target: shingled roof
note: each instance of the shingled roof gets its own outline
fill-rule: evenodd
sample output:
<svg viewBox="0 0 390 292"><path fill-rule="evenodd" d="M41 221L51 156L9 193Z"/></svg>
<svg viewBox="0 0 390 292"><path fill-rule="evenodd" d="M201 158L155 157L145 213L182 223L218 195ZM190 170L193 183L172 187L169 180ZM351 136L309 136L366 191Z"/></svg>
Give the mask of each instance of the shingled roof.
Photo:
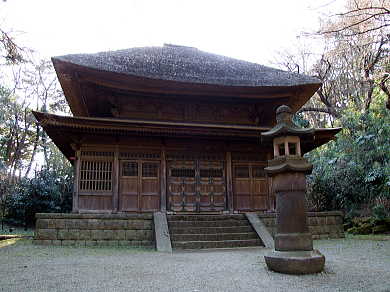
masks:
<svg viewBox="0 0 390 292"><path fill-rule="evenodd" d="M165 45L161 47L140 47L114 51L103 52L92 54L75 54L56 57L53 57L53 61L58 60L71 63L93 69L136 76L164 80L202 84L207 84L227 86L254 87L272 87L306 85L320 84L319 80L313 77L295 73L280 70L257 64L210 53L191 47L172 45Z"/></svg>

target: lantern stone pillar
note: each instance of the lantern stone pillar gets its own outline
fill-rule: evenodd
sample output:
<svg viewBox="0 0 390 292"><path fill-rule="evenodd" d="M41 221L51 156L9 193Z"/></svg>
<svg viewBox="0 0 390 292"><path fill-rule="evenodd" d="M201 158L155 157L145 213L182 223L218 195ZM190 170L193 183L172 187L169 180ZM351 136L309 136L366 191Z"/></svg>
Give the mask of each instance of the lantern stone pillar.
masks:
<svg viewBox="0 0 390 292"><path fill-rule="evenodd" d="M302 129L297 127L292 121L292 110L287 106L281 106L277 109L276 116L277 124L274 128L267 132L263 133L264 139L273 138L274 154L274 159L268 161L268 165L265 169L269 176L273 177L273 188L276 195L277 223L275 238L275 249L264 257L269 269L277 272L291 274L302 274L317 273L322 271L325 263L325 257L318 251L313 249L313 245L312 236L308 229L305 199L306 183L306 179L305 175L311 173L312 165L305 160L301 155L301 139L313 139L314 129Z"/></svg>

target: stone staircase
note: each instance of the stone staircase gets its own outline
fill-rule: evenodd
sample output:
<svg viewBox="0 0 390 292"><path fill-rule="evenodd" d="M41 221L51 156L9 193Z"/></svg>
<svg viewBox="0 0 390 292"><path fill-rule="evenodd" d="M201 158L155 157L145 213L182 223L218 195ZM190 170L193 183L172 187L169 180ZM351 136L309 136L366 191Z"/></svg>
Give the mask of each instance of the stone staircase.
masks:
<svg viewBox="0 0 390 292"><path fill-rule="evenodd" d="M168 215L167 217L172 245L173 249L197 249L220 248L250 247L261 246L265 246L254 230L247 219L244 214L230 215L222 215Z"/></svg>

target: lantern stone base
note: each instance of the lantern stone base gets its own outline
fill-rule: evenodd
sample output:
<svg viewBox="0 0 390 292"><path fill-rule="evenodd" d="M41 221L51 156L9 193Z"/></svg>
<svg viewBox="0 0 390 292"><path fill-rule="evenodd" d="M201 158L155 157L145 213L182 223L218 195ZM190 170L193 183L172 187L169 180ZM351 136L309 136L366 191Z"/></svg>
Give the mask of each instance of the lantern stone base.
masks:
<svg viewBox="0 0 390 292"><path fill-rule="evenodd" d="M274 251L264 257L267 265L270 270L281 273L290 274L307 274L318 273L324 270L325 258L318 250L306 251Z"/></svg>

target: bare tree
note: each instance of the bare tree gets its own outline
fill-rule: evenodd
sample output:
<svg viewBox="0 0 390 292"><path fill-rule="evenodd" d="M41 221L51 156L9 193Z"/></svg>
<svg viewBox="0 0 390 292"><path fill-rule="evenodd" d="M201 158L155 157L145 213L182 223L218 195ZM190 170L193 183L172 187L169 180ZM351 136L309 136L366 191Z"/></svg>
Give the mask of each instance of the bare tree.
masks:
<svg viewBox="0 0 390 292"><path fill-rule="evenodd" d="M0 28L0 54L1 52L3 58L5 58L6 62L15 64L24 61L23 54L23 49L17 45L10 33L6 32Z"/></svg>
<svg viewBox="0 0 390 292"><path fill-rule="evenodd" d="M388 99L387 107L390 108L390 90L389 86L390 78L390 60L389 53L390 49L389 12L390 0L384 1L375 1L356 0L347 2L347 8L346 12L339 13L328 19L316 37L324 42L324 50L313 63L312 59L317 57L300 41L294 52L283 52L279 58L278 65L288 70L315 76L321 81L322 85L312 99L299 110L311 123L317 126L333 125L334 121L340 118L343 111L351 106L356 109L364 112L369 110L374 98L379 92L383 92ZM310 34L304 34L311 42L316 35Z"/></svg>
<svg viewBox="0 0 390 292"><path fill-rule="evenodd" d="M368 89L366 93L365 106L366 111L370 107L373 92L375 87L379 87L388 99L387 106L390 110L390 99L389 76L390 63L389 56L390 24L390 0L348 0L345 11L334 15L325 24L318 33L330 39L338 39L347 42L359 42L358 46L362 49L364 56L362 67L362 72L364 76L364 82ZM376 48L370 52L365 49L370 46Z"/></svg>
<svg viewBox="0 0 390 292"><path fill-rule="evenodd" d="M359 35L377 33L375 34L382 35L390 26L390 0L348 0L345 11L334 15L332 20L326 23L325 27L319 31L320 34L331 35L337 34L343 37L349 37Z"/></svg>

